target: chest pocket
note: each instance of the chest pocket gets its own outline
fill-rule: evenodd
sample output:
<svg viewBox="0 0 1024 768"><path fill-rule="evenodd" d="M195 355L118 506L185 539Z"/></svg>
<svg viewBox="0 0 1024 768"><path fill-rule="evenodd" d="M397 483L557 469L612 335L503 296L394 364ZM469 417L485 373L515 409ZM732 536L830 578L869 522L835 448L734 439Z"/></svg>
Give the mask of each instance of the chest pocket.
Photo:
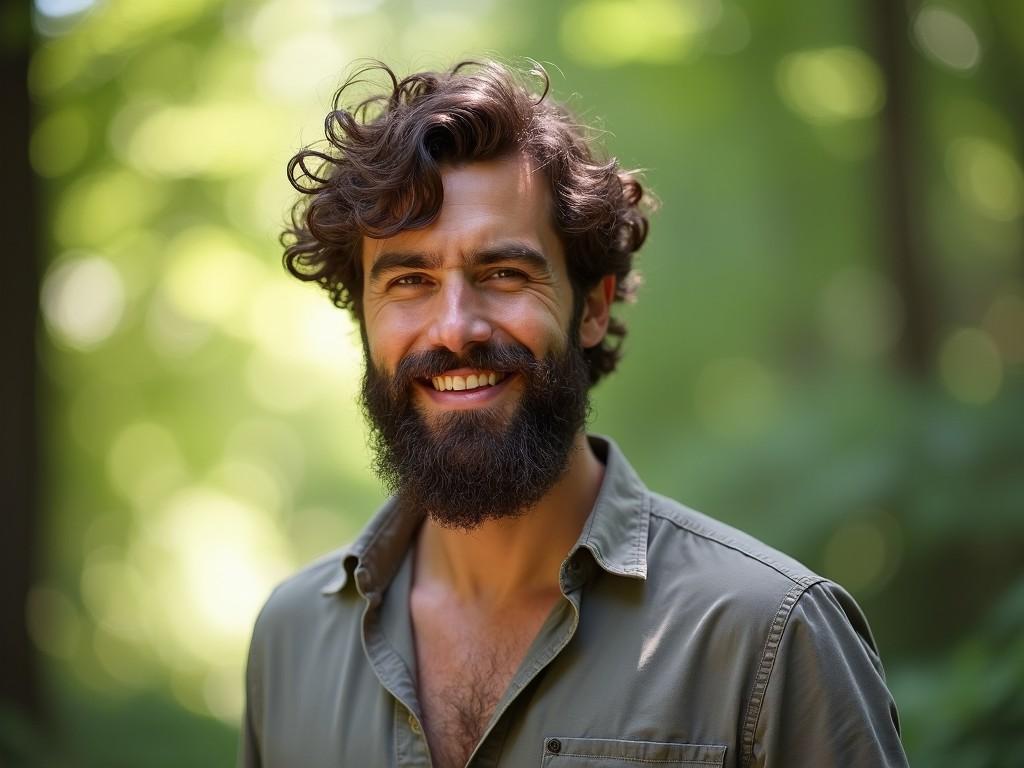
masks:
<svg viewBox="0 0 1024 768"><path fill-rule="evenodd" d="M543 745L542 768L582 768L589 765L598 768L637 768L648 765L652 768L721 768L724 764L726 746L682 743L670 743L606 739L579 738L552 736L546 738Z"/></svg>

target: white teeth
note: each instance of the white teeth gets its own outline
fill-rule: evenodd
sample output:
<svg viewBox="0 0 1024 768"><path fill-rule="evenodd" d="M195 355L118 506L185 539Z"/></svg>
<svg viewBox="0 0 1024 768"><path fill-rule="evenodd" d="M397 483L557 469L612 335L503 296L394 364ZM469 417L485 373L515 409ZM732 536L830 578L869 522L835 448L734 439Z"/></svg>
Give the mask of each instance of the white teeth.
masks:
<svg viewBox="0 0 1024 768"><path fill-rule="evenodd" d="M431 381L436 391L465 391L487 386L493 386L504 378L504 374L492 372L477 374L471 374L465 377L461 376L440 376L432 377Z"/></svg>

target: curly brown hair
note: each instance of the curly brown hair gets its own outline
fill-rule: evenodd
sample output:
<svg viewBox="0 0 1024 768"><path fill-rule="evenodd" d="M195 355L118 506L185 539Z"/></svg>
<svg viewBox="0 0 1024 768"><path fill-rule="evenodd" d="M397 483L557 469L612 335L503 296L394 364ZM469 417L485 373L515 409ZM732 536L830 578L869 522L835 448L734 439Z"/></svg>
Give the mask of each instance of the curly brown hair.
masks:
<svg viewBox="0 0 1024 768"><path fill-rule="evenodd" d="M633 254L642 246L648 232L647 199L635 173L622 170L615 159L599 160L592 149L590 131L574 119L566 107L548 97L550 79L539 64L527 73L541 86L539 93L530 92L525 75L494 61L467 61L445 72L419 72L401 79L383 62L371 62L354 72L336 94L325 123L326 149L305 148L288 161L288 179L301 195L292 209L290 226L283 231L284 265L295 277L323 285L337 306L350 309L361 324L363 280L361 259L362 237L386 238L406 229L428 226L439 214L443 199L442 165L494 159L519 152L546 174L553 202L554 226L563 243L575 300L574 314L578 323L583 295L609 273L616 277L615 301L632 300L639 282L633 272ZM605 339L598 346L585 350L592 385L616 367L626 327L621 320L612 317ZM384 74L390 87L348 109L342 100L369 75Z"/></svg>

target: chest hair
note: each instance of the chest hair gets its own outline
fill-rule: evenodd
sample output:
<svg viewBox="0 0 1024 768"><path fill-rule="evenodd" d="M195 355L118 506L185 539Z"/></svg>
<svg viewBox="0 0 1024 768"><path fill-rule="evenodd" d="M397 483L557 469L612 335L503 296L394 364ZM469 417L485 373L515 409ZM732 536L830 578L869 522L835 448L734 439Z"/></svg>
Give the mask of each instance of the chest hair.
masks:
<svg viewBox="0 0 1024 768"><path fill-rule="evenodd" d="M416 623L416 649L419 695L427 738L434 764L438 768L462 768L481 739L498 703L507 689L551 607L550 597L522 611L508 612L502 619L481 623L460 622L452 616L443 617L440 613L428 613Z"/></svg>
<svg viewBox="0 0 1024 768"><path fill-rule="evenodd" d="M421 665L421 694L428 740L435 765L439 768L462 768L481 739L498 703L515 673L522 656L516 649L517 644L505 644L501 647L484 648L478 647L467 653L456 652L446 658L423 659L425 666Z"/></svg>
<svg viewBox="0 0 1024 768"><path fill-rule="evenodd" d="M537 594L514 605L505 605L498 611L492 606L483 611L450 600L442 593L421 590L414 586L410 602L418 675L418 690L426 736L435 768L462 768L479 742L501 699L544 621L562 594L557 589Z"/></svg>

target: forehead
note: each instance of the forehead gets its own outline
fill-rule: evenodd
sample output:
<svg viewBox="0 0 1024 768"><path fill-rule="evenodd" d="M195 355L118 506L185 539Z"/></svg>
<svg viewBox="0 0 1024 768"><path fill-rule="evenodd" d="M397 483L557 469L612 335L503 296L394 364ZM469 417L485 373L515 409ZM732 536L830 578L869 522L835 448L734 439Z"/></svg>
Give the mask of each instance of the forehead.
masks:
<svg viewBox="0 0 1024 768"><path fill-rule="evenodd" d="M386 250L420 251L449 259L504 242L517 241L539 250L555 262L564 262L560 241L554 229L551 199L545 174L535 168L529 160L518 154L500 159L443 166L441 170L444 198L438 217L427 227L402 231L392 237L381 239L364 237L362 255L365 276L377 256Z"/></svg>

